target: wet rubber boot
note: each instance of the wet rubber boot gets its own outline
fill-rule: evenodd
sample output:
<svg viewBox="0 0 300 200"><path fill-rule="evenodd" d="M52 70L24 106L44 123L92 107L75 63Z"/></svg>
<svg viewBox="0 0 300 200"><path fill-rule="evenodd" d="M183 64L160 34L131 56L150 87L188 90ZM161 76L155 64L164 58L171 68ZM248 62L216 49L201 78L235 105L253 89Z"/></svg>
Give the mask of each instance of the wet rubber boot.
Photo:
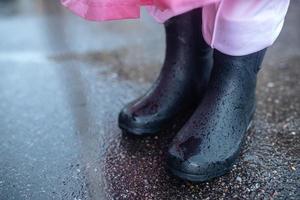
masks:
<svg viewBox="0 0 300 200"><path fill-rule="evenodd" d="M197 182L203 182L222 175L229 171L237 159L247 131L255 111L255 91L258 71L263 59L266 49L244 56L229 56L215 50L214 55L214 65L206 93L201 103L190 118L178 133L174 139L167 153L167 161L168 167L173 174L182 179Z"/></svg>
<svg viewBox="0 0 300 200"><path fill-rule="evenodd" d="M186 112L190 109L196 108L209 80L212 67L212 49L207 45L203 39L201 31L201 9L197 9L175 17L165 23L166 39L166 55L164 63L158 78L147 93L125 106L119 114L119 127L126 133L137 135L151 135L159 132L173 121L177 116Z"/></svg>

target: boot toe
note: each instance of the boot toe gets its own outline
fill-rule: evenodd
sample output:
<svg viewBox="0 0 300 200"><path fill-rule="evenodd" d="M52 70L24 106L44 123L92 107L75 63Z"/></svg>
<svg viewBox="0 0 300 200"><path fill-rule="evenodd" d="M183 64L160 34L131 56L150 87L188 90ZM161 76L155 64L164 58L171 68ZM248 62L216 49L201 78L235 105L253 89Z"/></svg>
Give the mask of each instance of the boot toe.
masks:
<svg viewBox="0 0 300 200"><path fill-rule="evenodd" d="M123 108L119 114L118 123L120 128L127 133L131 133L135 135L139 135L142 134L140 129L141 129L145 128L144 124L138 119L130 109L129 110L127 105L125 108Z"/></svg>
<svg viewBox="0 0 300 200"><path fill-rule="evenodd" d="M129 108L131 108L131 104L130 104L123 108L119 114L118 123L120 128L126 133L134 135L151 135L156 133L160 130L154 121L153 123L152 120L151 116L137 116L134 111Z"/></svg>
<svg viewBox="0 0 300 200"><path fill-rule="evenodd" d="M222 159L214 159L208 158L203 155L196 155L189 158L183 159L180 154L172 153L169 151L167 155L167 166L171 173L176 176L184 180L195 182L201 182L208 181L216 177L222 176L230 170L235 160L234 158Z"/></svg>

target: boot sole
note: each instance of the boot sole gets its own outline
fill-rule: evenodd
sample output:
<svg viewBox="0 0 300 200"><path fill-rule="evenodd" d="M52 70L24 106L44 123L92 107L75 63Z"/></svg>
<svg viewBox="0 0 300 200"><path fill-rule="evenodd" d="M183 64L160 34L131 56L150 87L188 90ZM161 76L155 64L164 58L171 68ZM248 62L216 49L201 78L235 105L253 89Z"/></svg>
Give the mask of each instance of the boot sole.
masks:
<svg viewBox="0 0 300 200"><path fill-rule="evenodd" d="M205 174L194 174L183 172L177 169L171 168L173 167L168 166L168 170L174 175L184 180L194 182L205 182L213 179L224 175L230 171L232 167L226 168L225 168L222 170L217 171ZM246 132L250 131L249 130L252 126L252 120L251 120L247 128Z"/></svg>
<svg viewBox="0 0 300 200"><path fill-rule="evenodd" d="M160 128L154 129L138 128L136 127L132 128L134 127L129 127L119 124L119 128L122 130L123 134L131 135L142 136L149 136L154 135L158 133L162 130L164 129Z"/></svg>
<svg viewBox="0 0 300 200"><path fill-rule="evenodd" d="M176 169L172 168L168 168L168 169L172 174L181 179L188 181L195 182L195 183L204 182L214 179L214 178L222 176L229 172L232 169L230 168L218 171L212 172L214 173L202 174L196 174L186 173Z"/></svg>

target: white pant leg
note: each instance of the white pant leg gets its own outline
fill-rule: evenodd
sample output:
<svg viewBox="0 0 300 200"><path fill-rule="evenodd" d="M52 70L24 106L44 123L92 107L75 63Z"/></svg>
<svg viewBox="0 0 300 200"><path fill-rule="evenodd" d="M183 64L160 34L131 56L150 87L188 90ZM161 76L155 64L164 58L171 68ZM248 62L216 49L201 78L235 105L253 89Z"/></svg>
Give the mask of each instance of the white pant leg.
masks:
<svg viewBox="0 0 300 200"><path fill-rule="evenodd" d="M226 54L237 56L246 55L263 49L273 44L280 32L282 28L289 4L289 0L222 0L221 2L203 6L203 27L202 27L204 39L214 48Z"/></svg>

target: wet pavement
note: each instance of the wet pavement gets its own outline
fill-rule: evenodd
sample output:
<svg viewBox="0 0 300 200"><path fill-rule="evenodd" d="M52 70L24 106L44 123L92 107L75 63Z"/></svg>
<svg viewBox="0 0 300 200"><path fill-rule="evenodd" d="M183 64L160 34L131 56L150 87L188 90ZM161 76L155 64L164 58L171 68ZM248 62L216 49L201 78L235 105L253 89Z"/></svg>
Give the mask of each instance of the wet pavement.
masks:
<svg viewBox="0 0 300 200"><path fill-rule="evenodd" d="M156 77L163 59L164 49L164 40L163 29L144 13L142 20L131 20L120 22L93 23L82 20L63 9L56 1L2 0L0 6L0 112L0 200L33 200L64 199L68 200L139 199L300 199L300 69L300 12L300 2L292 1L284 30L275 45L269 50L260 73L257 94L258 104L253 127L249 132L240 160L229 174L206 183L196 184L181 181L169 175L165 169L164 153L170 140L180 125L180 121L170 130L162 132L159 136L144 138L127 137L121 134L116 124L118 112L125 103L142 94Z"/></svg>

